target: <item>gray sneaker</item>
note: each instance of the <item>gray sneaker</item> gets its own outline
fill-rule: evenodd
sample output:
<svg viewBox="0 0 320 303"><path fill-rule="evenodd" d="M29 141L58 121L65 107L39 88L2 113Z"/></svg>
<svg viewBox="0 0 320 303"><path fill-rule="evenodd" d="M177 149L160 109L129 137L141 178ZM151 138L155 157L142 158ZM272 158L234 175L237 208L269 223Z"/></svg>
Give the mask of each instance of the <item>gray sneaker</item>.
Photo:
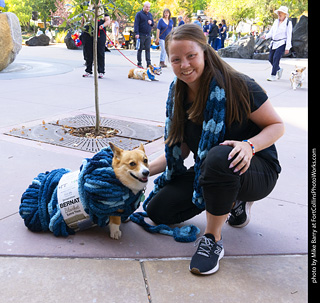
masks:
<svg viewBox="0 0 320 303"><path fill-rule="evenodd" d="M280 79L281 79L283 71L283 68L280 68L277 72L277 78Z"/></svg>

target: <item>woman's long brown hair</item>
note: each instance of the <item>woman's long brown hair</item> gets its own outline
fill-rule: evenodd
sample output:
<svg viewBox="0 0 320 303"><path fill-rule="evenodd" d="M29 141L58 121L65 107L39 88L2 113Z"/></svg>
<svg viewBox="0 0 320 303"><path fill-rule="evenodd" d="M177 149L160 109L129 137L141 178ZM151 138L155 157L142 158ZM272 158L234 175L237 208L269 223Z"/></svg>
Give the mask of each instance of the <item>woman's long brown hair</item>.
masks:
<svg viewBox="0 0 320 303"><path fill-rule="evenodd" d="M192 104L191 108L187 112L189 119L196 123L201 124L203 121L203 116L209 92L209 89L212 78L216 79L218 85L225 90L226 96L226 126L229 127L235 121L241 122L248 117L251 112L250 107L250 98L248 88L245 79L247 76L238 72L220 58L216 52L207 42L201 28L195 24L185 24L176 28L167 35L165 42L166 51L170 59L169 46L172 40L183 40L194 41L203 49L205 57L205 67L200 80L201 86L196 98ZM188 88L187 84L177 78L175 86L175 96L174 113L170 130L166 143L172 145L179 142L183 142L184 134L184 124L185 118L184 103L187 97Z"/></svg>

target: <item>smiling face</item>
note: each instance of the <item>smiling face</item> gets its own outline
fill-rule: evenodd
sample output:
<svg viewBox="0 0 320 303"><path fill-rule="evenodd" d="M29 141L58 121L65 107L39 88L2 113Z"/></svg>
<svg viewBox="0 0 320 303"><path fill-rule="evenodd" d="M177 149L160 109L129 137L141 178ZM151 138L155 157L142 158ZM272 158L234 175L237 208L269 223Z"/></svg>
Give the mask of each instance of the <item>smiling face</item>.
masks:
<svg viewBox="0 0 320 303"><path fill-rule="evenodd" d="M130 189L135 194L143 189L148 181L149 172L149 168L148 161L143 145L141 143L139 148L130 151L124 150L118 147L111 143L109 143L112 150L114 154L112 162L112 167L116 176L120 181L124 185Z"/></svg>
<svg viewBox="0 0 320 303"><path fill-rule="evenodd" d="M148 13L150 10L151 6L149 2L146 2L143 7L143 11L146 13Z"/></svg>
<svg viewBox="0 0 320 303"><path fill-rule="evenodd" d="M205 57L204 52L200 45L194 41L186 40L172 40L169 45L168 50L169 54L169 59L172 65L173 71L178 78L179 79L184 82L194 91L198 89L200 85L200 79L205 67Z"/></svg>
<svg viewBox="0 0 320 303"><path fill-rule="evenodd" d="M287 15L284 13L279 11L278 14L278 18L280 21L284 21Z"/></svg>

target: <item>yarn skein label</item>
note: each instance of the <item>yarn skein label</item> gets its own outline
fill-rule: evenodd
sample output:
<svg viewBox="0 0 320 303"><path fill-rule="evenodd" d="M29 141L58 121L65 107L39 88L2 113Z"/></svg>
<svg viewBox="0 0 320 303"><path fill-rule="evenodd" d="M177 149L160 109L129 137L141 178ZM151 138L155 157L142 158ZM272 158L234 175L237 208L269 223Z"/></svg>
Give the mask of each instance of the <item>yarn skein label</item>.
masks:
<svg viewBox="0 0 320 303"><path fill-rule="evenodd" d="M78 177L81 170L77 170L63 175L59 182L58 186L57 195L58 203L61 213L66 224L71 228L76 231L83 230L94 226L93 222L90 220L90 216L86 213L80 200L78 188Z"/></svg>

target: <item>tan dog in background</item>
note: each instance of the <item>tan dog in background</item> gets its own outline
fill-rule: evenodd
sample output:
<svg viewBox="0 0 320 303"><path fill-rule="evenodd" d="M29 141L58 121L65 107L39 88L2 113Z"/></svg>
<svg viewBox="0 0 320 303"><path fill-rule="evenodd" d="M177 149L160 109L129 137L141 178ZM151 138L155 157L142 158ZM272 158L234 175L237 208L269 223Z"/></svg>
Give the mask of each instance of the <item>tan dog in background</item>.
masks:
<svg viewBox="0 0 320 303"><path fill-rule="evenodd" d="M116 176L120 181L124 185L127 187L135 194L144 189L148 181L149 171L148 159L145 153L144 147L141 143L138 148L130 151L124 150L116 146L110 142L109 144L113 152L113 156L112 167ZM114 239L121 239L120 223L121 224L121 216L110 216L110 220L109 224L110 230L110 237ZM124 212L120 208L118 211L119 213Z"/></svg>
<svg viewBox="0 0 320 303"><path fill-rule="evenodd" d="M156 75L160 75L162 72L161 67L157 67L152 65L148 65L150 66L146 69L142 68L138 68L130 69L128 74L128 78L136 79L141 80L154 81L158 81L155 77Z"/></svg>
<svg viewBox="0 0 320 303"><path fill-rule="evenodd" d="M305 72L306 67L300 68L296 66L295 65L295 70L291 72L290 80L291 84L291 88L292 86L293 90L295 90L302 87L302 84L305 78Z"/></svg>

